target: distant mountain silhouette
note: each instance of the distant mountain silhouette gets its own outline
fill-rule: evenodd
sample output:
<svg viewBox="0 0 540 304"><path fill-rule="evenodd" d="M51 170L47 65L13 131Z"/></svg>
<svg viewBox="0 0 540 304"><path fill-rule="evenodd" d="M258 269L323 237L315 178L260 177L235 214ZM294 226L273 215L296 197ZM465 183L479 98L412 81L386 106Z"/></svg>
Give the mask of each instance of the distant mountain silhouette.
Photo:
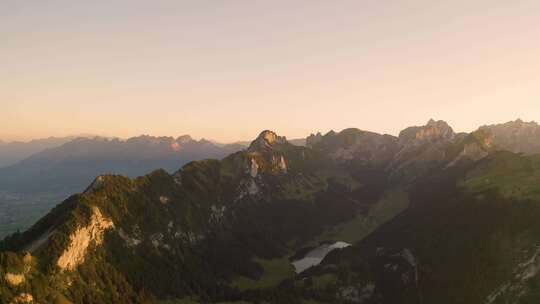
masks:
<svg viewBox="0 0 540 304"><path fill-rule="evenodd" d="M188 134L177 138L169 137L155 137L146 135L123 140L98 137L92 138L77 138L70 141L58 139L54 142L61 144L41 151L31 155L15 164L0 169L0 190L20 192L63 191L80 191L97 175L105 173L118 174L133 176L143 175L155 169L162 168L170 172L175 170L190 161L211 158L219 159L233 152L240 150L244 147L238 144L226 145L218 145L206 140L193 140ZM52 140L47 142L52 146Z"/></svg>
<svg viewBox="0 0 540 304"><path fill-rule="evenodd" d="M74 137L48 137L50 138L38 139L27 142L19 142L21 141L10 142L0 141L0 168L7 166L12 165L34 154L50 148L58 147L59 146L74 139Z"/></svg>

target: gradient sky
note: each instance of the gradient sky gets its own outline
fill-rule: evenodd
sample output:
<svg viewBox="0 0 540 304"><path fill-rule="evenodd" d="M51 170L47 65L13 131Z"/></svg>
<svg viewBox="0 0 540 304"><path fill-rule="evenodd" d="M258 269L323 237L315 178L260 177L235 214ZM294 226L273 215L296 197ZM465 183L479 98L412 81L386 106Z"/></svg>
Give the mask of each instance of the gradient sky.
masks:
<svg viewBox="0 0 540 304"><path fill-rule="evenodd" d="M54 0L0 0L0 139L11 140L86 133L124 137L146 134L175 136L185 134L225 141L253 139L262 129L272 129L291 138L305 136L312 132L353 127L396 135L405 126L423 124L431 117L446 120L458 131L470 131L480 125L517 119L540 120L540 1L476 0L426 1L373 0L335 1L319 0L174 1L98 0L94 1Z"/></svg>

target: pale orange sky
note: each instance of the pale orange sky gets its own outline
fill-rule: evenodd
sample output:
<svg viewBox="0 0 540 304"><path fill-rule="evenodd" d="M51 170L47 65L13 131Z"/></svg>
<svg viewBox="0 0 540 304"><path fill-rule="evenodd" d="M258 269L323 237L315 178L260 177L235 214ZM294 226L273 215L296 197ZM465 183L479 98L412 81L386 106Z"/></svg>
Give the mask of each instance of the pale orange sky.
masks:
<svg viewBox="0 0 540 304"><path fill-rule="evenodd" d="M272 129L290 138L305 136L312 132L353 127L395 135L406 126L424 124L430 117L447 120L457 131L471 131L480 125L517 119L540 120L540 1L472 0L438 1L360 0L348 1L300 0L292 1L144 1L2 0L0 7L0 139L11 140L86 133L124 137L142 134L178 136L184 133L226 142L251 139L264 129Z"/></svg>

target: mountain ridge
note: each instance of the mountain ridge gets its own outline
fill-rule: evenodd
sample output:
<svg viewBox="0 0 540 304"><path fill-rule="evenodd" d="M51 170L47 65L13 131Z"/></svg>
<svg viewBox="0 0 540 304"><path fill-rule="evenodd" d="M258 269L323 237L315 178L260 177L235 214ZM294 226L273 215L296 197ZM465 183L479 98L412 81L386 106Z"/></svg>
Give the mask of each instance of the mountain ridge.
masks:
<svg viewBox="0 0 540 304"><path fill-rule="evenodd" d="M426 125L407 129L401 138L354 129L309 136L305 147L295 146L272 131L265 130L245 149L228 155L221 160L208 159L189 162L171 174L161 169L134 179L118 175L99 175L83 193L74 195L59 205L26 232L10 236L0 244L0 262L6 271L0 273L1 299L7 301L29 295L36 301L66 299L79 303L155 303L161 300L194 297L201 303L245 300L254 302L299 303L303 301L347 303L453 303L444 287L456 280L451 290L470 303L511 297L496 289L508 283L527 295L534 295L534 286L527 285L540 278L526 266L518 266L526 261L512 246L522 250L526 258L534 257L534 240L540 237L540 230L534 223L537 196L536 177L540 167L537 156L532 152L522 155L500 148L508 146L508 137L492 136L482 128L467 135L454 133L449 124L431 119ZM297 275L287 269L287 257L316 245L318 240L335 241L350 225L358 236L353 246L333 251L319 264ZM529 144L512 146L519 152L535 150L536 132L511 132ZM479 286L480 278L490 274L491 261L500 265L501 272ZM453 267L435 263L453 245L457 253L446 258ZM527 237L507 244L492 236L499 234L510 241L514 235L512 231L518 231ZM392 201L392 193L404 193L410 202L405 205ZM513 270L532 275L514 282ZM486 211L498 225L482 219L482 210ZM474 244L480 244L494 250L476 252ZM375 221L374 214L385 211L382 220ZM457 277L451 270L455 268L465 275ZM503 221L505 213L511 215L512 221ZM478 293L468 291L467 286L474 286ZM107 290L123 290L122 296ZM34 261L32 265L25 264L24 259ZM472 147L478 147L482 153L477 154Z"/></svg>
<svg viewBox="0 0 540 304"><path fill-rule="evenodd" d="M75 137L70 136L66 137L51 137L40 139L35 139L27 142L15 141L11 142L1 141L0 139L0 168L7 166L12 165L34 154L49 148L57 147L69 141L74 139Z"/></svg>

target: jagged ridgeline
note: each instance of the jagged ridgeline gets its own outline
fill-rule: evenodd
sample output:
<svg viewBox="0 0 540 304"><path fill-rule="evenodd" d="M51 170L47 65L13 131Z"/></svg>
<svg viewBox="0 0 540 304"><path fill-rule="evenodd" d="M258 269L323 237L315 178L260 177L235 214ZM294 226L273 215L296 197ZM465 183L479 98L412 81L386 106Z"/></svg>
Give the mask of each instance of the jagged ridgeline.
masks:
<svg viewBox="0 0 540 304"><path fill-rule="evenodd" d="M217 303L221 302L260 303L537 303L540 235L538 223L540 192L539 126L518 121L502 125L486 126L470 134L457 134L444 121L431 121L425 126L407 128L397 137L353 129L307 137L306 147L295 146L271 131L263 131L246 150L232 154L222 160L206 160L189 163L172 175L162 170L134 179L121 176L100 175L83 193L74 195L60 204L27 231L9 236L0 245L0 303ZM313 250L334 242L354 244L346 248L333 250L320 264L296 272L292 262L307 257Z"/></svg>
<svg viewBox="0 0 540 304"><path fill-rule="evenodd" d="M352 179L347 173L329 162L324 154L307 148L294 146L272 132L266 130L244 151L233 154L221 160L192 161L172 176L161 170L133 180L122 176L99 176L83 194L74 195L59 205L26 232L8 237L2 244L2 300L8 302L18 297L30 297L39 303L60 299L75 302L111 303L152 301L156 299L178 298L193 295L205 300L234 297L239 290L231 284L233 277L243 277L257 280L265 271L254 258L267 259L282 257L292 249L290 243L303 243L330 226L349 219L357 207L352 199L343 199L353 193Z"/></svg>

